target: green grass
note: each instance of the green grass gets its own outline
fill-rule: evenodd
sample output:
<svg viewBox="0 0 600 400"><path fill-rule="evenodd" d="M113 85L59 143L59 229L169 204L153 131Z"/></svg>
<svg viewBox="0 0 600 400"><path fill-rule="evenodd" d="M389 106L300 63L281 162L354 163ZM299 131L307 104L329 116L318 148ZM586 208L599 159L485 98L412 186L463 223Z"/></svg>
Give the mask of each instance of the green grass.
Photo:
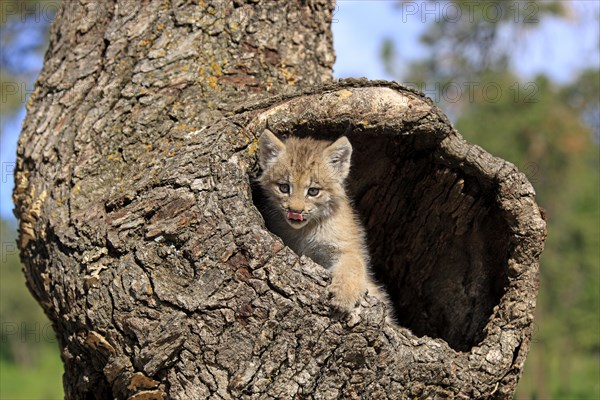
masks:
<svg viewBox="0 0 600 400"><path fill-rule="evenodd" d="M40 352L34 364L27 367L20 366L4 359L0 359L0 400L58 400L64 398L62 383L63 366L59 354L58 349L50 346L40 346Z"/></svg>
<svg viewBox="0 0 600 400"><path fill-rule="evenodd" d="M595 352L583 352L557 346L550 348L534 341L526 362L523 375L517 387L515 400L600 400L600 355Z"/></svg>

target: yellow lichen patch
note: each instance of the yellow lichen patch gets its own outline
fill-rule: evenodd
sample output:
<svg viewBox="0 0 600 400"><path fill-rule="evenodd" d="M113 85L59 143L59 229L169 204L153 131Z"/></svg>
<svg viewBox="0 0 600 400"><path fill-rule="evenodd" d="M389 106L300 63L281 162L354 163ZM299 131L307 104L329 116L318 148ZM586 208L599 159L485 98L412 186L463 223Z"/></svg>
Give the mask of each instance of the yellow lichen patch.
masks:
<svg viewBox="0 0 600 400"><path fill-rule="evenodd" d="M256 138L248 147L247 149L249 154L254 154L258 149L258 141Z"/></svg>
<svg viewBox="0 0 600 400"><path fill-rule="evenodd" d="M203 86L207 87L213 90L218 90L220 87L218 83L219 79L223 74L222 69L220 64L216 62L214 56L207 60L199 60L200 64L205 66L198 66L198 77L197 81Z"/></svg>
<svg viewBox="0 0 600 400"><path fill-rule="evenodd" d="M343 100L353 95L352 91L351 91L347 89L344 89L336 92L337 97L338 97Z"/></svg>
<svg viewBox="0 0 600 400"><path fill-rule="evenodd" d="M207 80L208 85L211 89L215 90L219 87L218 82L218 78L213 76L209 76L211 77L207 77L206 82Z"/></svg>
<svg viewBox="0 0 600 400"><path fill-rule="evenodd" d="M233 146L237 148L240 148L246 146L251 140L248 136L242 132L238 132L237 134L231 132L227 132L228 137L227 139L229 143Z"/></svg>
<svg viewBox="0 0 600 400"><path fill-rule="evenodd" d="M107 159L111 161L120 161L121 159L121 155L118 153L111 153L106 156Z"/></svg>
<svg viewBox="0 0 600 400"><path fill-rule="evenodd" d="M215 62L214 61L210 63L211 70L211 74L215 76L221 76L222 74L221 66Z"/></svg>
<svg viewBox="0 0 600 400"><path fill-rule="evenodd" d="M295 85L297 81L297 77L293 70L282 66L281 71L282 76L283 76L287 83L291 85Z"/></svg>

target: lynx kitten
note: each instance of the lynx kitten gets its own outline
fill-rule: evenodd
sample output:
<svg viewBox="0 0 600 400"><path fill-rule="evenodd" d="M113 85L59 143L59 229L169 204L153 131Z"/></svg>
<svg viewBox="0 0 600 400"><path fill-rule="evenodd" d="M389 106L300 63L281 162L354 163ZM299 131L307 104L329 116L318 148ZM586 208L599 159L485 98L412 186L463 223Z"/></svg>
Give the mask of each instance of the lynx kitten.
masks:
<svg viewBox="0 0 600 400"><path fill-rule="evenodd" d="M282 239L284 243L300 255L305 255L332 271L333 278L330 288L334 305L345 312L351 310L366 291L387 303L387 299L370 277L368 253L365 242L365 234L352 208L344 189L344 181L349 173L352 147L347 137L341 137L333 143L309 138L291 137L284 142L279 139L267 129L260 137L260 165L263 171L259 183L268 201L265 219L268 228Z"/></svg>

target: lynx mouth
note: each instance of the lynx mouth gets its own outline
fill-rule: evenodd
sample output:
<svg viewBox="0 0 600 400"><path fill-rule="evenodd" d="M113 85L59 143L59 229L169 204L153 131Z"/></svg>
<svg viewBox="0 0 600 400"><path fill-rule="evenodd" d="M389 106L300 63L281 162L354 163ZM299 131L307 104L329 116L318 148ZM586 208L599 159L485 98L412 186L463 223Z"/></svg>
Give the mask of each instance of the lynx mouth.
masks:
<svg viewBox="0 0 600 400"><path fill-rule="evenodd" d="M287 214L287 219L291 221L292 222L303 222L304 220L303 214L289 211Z"/></svg>
<svg viewBox="0 0 600 400"><path fill-rule="evenodd" d="M286 220L290 226L296 229L300 229L300 228L304 227L307 222L307 216L300 213L290 211L286 213Z"/></svg>

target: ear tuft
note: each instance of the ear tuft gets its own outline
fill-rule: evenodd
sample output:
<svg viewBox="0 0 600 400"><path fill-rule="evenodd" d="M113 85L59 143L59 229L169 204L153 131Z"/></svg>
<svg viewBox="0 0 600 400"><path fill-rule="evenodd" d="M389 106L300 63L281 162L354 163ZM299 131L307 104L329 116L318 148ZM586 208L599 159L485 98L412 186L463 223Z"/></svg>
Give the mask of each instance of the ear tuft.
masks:
<svg viewBox="0 0 600 400"><path fill-rule="evenodd" d="M325 156L330 166L338 173L342 180L348 176L350 168L352 149L350 142L344 135L337 140L325 149Z"/></svg>
<svg viewBox="0 0 600 400"><path fill-rule="evenodd" d="M285 144L278 138L269 129L265 129L260 137L259 142L260 151L259 154L259 161L260 165L263 170L279 156L285 149Z"/></svg>

